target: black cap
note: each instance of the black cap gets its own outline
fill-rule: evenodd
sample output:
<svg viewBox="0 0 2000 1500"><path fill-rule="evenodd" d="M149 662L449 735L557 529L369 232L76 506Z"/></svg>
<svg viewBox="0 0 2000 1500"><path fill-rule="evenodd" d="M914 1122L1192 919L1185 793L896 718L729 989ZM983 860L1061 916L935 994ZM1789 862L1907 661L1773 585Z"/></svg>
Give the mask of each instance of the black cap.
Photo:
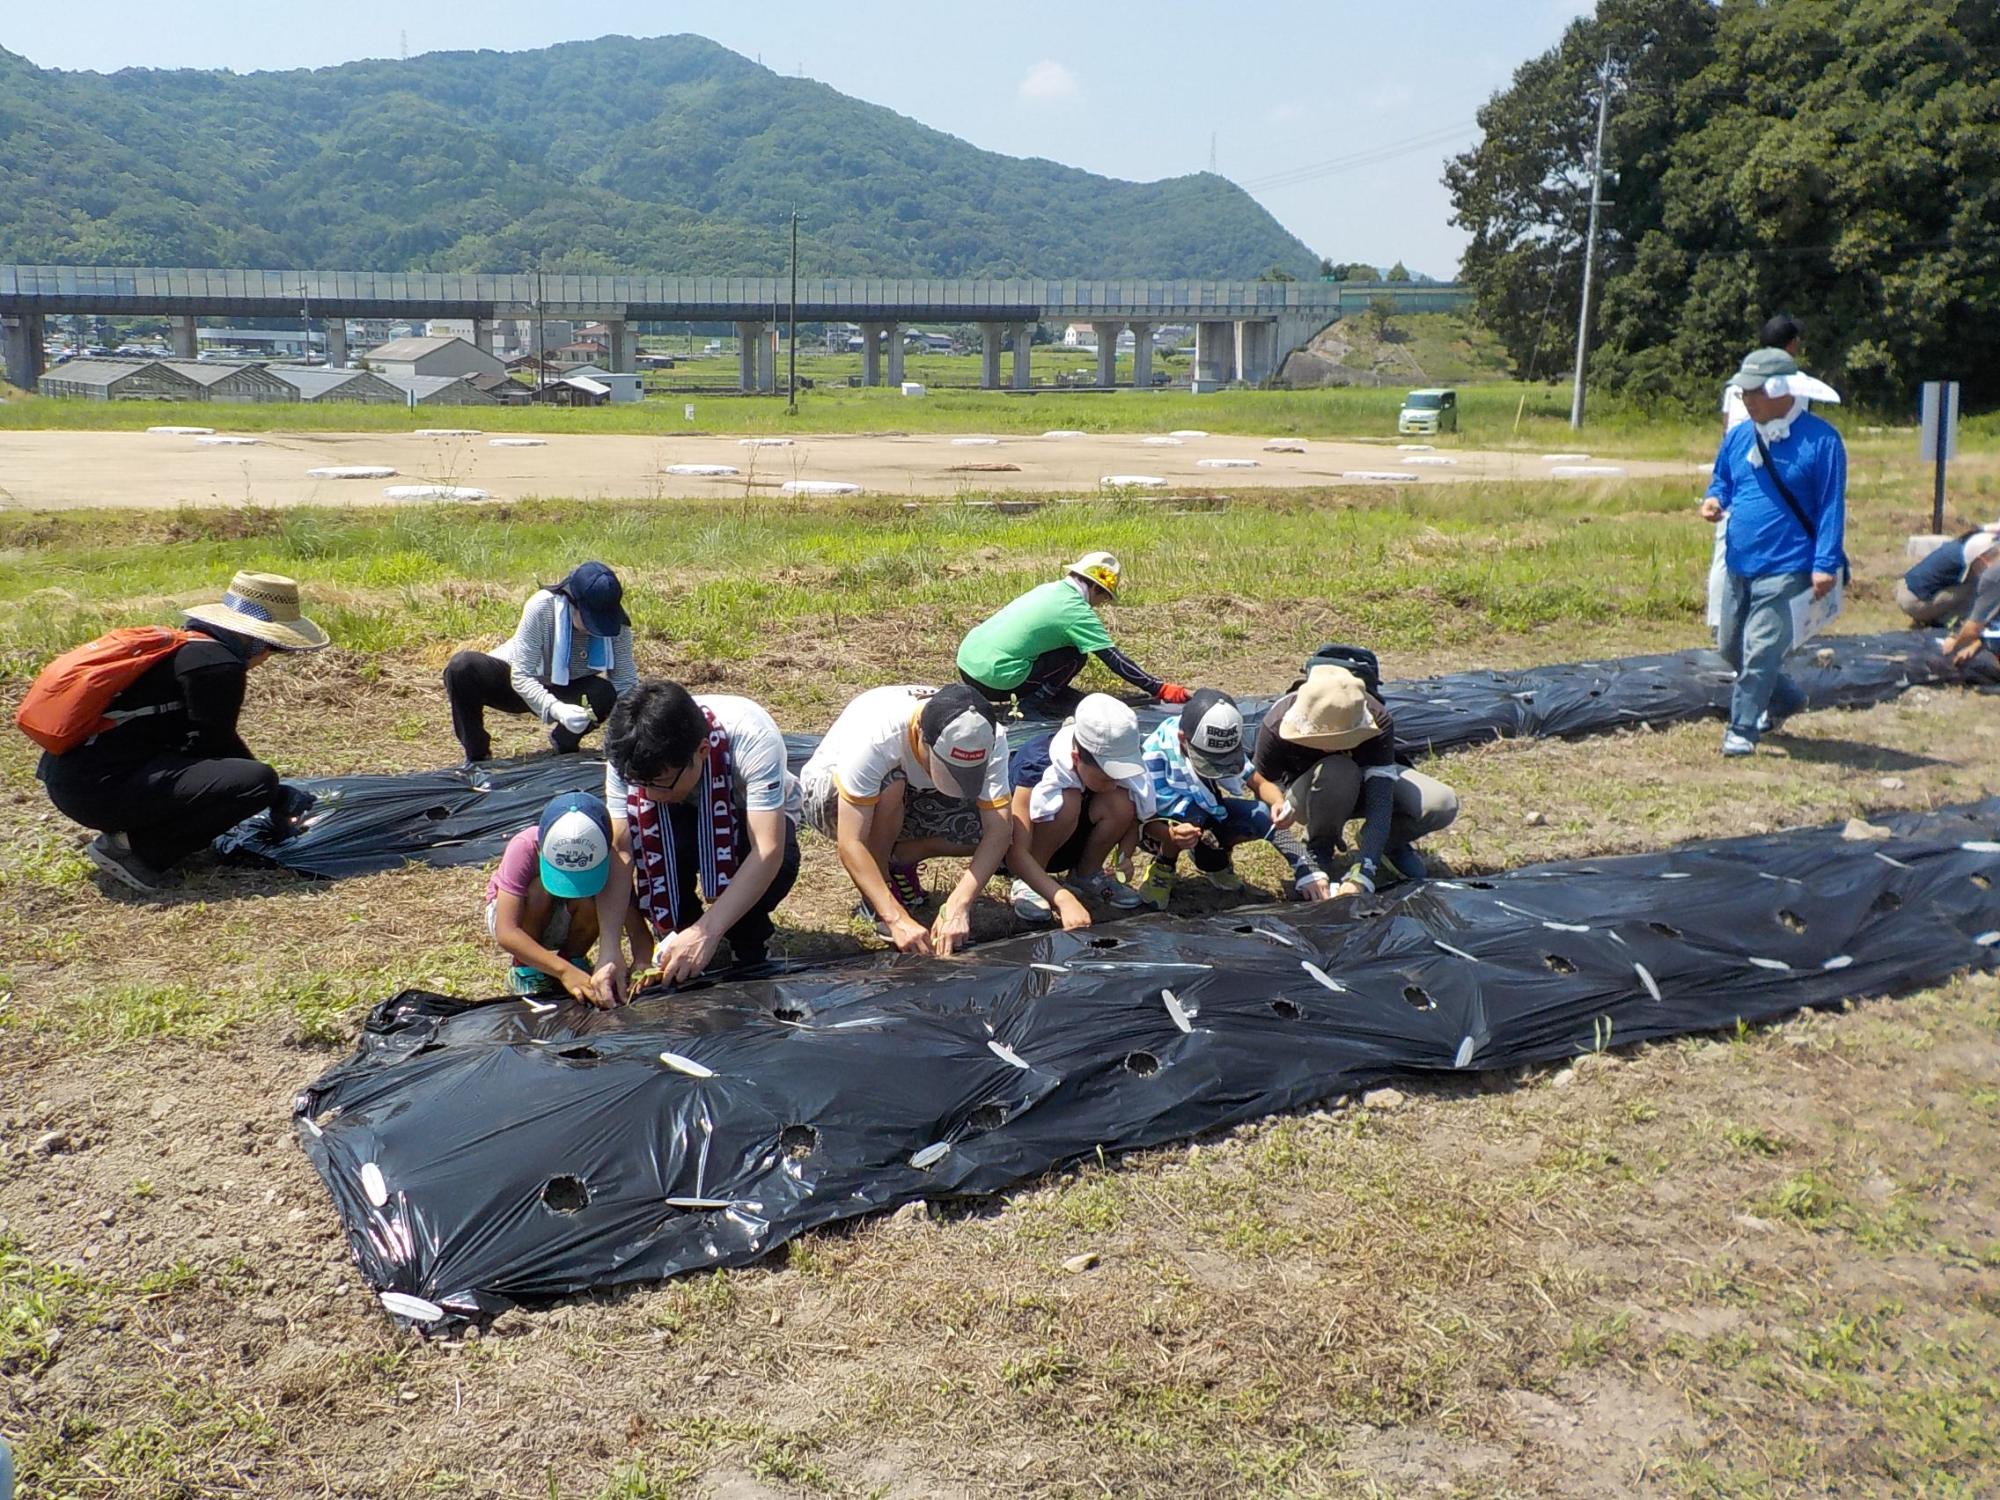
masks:
<svg viewBox="0 0 2000 1500"><path fill-rule="evenodd" d="M930 755L932 780L941 791L968 799L975 798L984 782L986 764L1000 732L996 705L970 687L956 684L939 689L926 703L919 718L919 738Z"/></svg>
<svg viewBox="0 0 2000 1500"><path fill-rule="evenodd" d="M1203 688L1193 693L1181 711L1179 725L1188 762L1198 775L1217 780L1229 779L1242 773L1246 760L1243 717L1233 697L1219 689Z"/></svg>

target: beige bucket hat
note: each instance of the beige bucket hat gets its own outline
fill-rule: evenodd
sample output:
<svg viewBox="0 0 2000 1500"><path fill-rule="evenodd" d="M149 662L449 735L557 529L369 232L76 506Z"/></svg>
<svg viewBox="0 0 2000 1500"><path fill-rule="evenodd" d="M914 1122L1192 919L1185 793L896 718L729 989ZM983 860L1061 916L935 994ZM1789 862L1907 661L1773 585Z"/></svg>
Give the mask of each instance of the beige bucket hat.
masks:
<svg viewBox="0 0 2000 1500"><path fill-rule="evenodd" d="M294 579L280 575L241 571L236 574L221 601L191 606L183 612L189 620L205 622L286 651L315 651L330 643L326 631L301 613L299 585Z"/></svg>
<svg viewBox="0 0 2000 1500"><path fill-rule="evenodd" d="M1368 709L1365 689L1355 674L1335 665L1314 666L1299 689L1294 702L1279 723L1279 735L1285 741L1313 749L1339 751L1353 749L1381 732Z"/></svg>

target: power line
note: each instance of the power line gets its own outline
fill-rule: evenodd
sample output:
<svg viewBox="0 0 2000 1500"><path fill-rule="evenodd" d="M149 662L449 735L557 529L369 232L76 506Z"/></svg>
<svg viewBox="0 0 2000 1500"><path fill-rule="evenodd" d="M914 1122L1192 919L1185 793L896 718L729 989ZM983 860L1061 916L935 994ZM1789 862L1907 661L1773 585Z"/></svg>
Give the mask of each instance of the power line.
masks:
<svg viewBox="0 0 2000 1500"><path fill-rule="evenodd" d="M1242 181L1238 185L1248 191L1254 191L1299 185L1341 172L1379 164L1454 141L1477 127L1477 120L1468 120L1446 127L1436 128L1421 135L1346 156L1305 165L1263 177Z"/></svg>

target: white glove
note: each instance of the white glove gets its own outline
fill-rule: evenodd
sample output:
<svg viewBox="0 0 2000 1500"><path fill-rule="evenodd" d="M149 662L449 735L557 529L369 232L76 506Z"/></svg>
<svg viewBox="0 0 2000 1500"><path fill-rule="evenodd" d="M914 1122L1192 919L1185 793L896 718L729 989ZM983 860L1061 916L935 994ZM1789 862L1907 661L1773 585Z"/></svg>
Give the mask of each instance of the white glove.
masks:
<svg viewBox="0 0 2000 1500"><path fill-rule="evenodd" d="M588 706L558 702L552 706L552 716L561 727L574 734L581 734L589 730L596 722L594 714Z"/></svg>

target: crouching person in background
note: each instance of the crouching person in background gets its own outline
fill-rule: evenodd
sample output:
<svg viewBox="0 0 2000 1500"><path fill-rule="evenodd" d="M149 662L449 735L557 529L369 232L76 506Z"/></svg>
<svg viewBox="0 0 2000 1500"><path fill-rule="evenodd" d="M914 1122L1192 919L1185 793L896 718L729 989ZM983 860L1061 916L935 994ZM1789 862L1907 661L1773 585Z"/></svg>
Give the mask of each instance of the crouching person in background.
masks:
<svg viewBox="0 0 2000 1500"><path fill-rule="evenodd" d="M1334 895L1372 892L1390 879L1423 879L1428 870L1415 841L1450 826L1458 812L1457 796L1441 782L1398 764L1393 720L1383 703L1365 690L1361 677L1337 665L1314 665L1298 689L1274 702L1259 725L1252 760L1261 778L1284 789L1286 809L1302 837L1313 870L1326 871L1344 843L1344 826L1357 816L1363 821L1356 859Z"/></svg>
<svg viewBox="0 0 2000 1500"><path fill-rule="evenodd" d="M46 749L35 771L57 809L78 823L103 832L84 851L99 871L133 889L151 894L167 883L167 871L235 825L268 809L275 837L286 837L312 801L302 790L282 784L275 769L254 757L237 731L249 672L272 655L314 652L329 644L325 631L301 614L299 586L288 577L239 571L221 601L187 609L185 633L156 629L116 632L58 659L38 678L17 714L17 723Z"/></svg>
<svg viewBox="0 0 2000 1500"><path fill-rule="evenodd" d="M771 914L797 881L800 787L787 768L784 738L769 713L750 699L731 695L693 695L677 683L646 680L619 699L606 725L606 804L611 814L614 873L598 900L598 927L607 934L627 930L628 903L635 902L656 942L649 959L644 938L635 938L629 963L619 942L607 942L596 976L601 1004L625 999L632 967L648 968L665 984L694 980L709 968L726 937L738 970L764 965L775 929Z"/></svg>
<svg viewBox="0 0 2000 1500"><path fill-rule="evenodd" d="M1115 908L1129 910L1142 904L1135 889L1105 867L1115 850L1119 868L1128 879L1141 819L1153 813L1152 787L1141 757L1141 738L1136 715L1130 706L1104 693L1082 698L1072 719L1056 732L1028 741L1012 759L1011 903L1017 918L1039 924L1059 918L1065 931L1090 925L1091 918L1077 895L1100 898ZM1060 873L1071 876L1066 888L1053 878Z"/></svg>

